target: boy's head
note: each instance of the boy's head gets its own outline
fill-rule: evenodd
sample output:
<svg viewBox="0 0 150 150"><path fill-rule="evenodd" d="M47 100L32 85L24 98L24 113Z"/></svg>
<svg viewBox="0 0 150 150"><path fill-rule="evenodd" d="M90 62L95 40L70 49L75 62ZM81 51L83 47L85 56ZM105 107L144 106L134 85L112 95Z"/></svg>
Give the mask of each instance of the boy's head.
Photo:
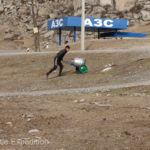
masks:
<svg viewBox="0 0 150 150"><path fill-rule="evenodd" d="M68 44L65 48L67 52L70 50L70 46Z"/></svg>

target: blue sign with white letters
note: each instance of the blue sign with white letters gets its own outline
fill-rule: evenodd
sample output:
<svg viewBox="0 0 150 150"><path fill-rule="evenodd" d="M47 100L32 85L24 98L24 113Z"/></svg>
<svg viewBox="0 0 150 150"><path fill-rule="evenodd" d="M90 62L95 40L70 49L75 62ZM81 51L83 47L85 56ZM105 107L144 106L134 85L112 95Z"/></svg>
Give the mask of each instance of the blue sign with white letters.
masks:
<svg viewBox="0 0 150 150"><path fill-rule="evenodd" d="M97 18L85 18L85 28L94 28L109 29L113 29L120 30L127 29L128 25L128 20L124 19L113 19ZM52 30L60 28L65 28L74 27L81 28L81 17L66 17L58 19L48 21L48 30Z"/></svg>
<svg viewBox="0 0 150 150"><path fill-rule="evenodd" d="M101 18L85 18L85 31L91 31L98 32L98 39L101 37L106 37L110 36L115 37L143 37L148 36L145 34L137 34L122 32L118 32L118 30L124 30L128 28L128 20L124 19L119 19ZM74 31L74 42L76 42L76 31L80 31L81 29L81 17L63 17L65 18L56 19L48 21L48 30L59 30L59 45L61 45L61 38L62 30Z"/></svg>

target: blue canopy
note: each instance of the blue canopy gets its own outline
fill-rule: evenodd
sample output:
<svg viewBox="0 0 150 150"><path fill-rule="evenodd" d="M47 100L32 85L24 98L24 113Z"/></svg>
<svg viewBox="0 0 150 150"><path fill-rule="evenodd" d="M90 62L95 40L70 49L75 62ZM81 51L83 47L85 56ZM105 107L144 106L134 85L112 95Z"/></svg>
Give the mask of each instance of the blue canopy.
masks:
<svg viewBox="0 0 150 150"><path fill-rule="evenodd" d="M146 34L135 33L123 32L118 32L118 30L124 30L128 28L128 20L124 19L119 19L101 18L85 18L85 31L96 32L98 33L98 39L101 37L144 37L148 35ZM61 45L61 36L62 30L73 31L74 31L74 42L76 42L76 31L81 31L81 17L63 17L65 18L55 19L48 21L48 30L59 30L59 45Z"/></svg>
<svg viewBox="0 0 150 150"><path fill-rule="evenodd" d="M95 18L85 18L85 28L88 28L88 31L93 31L93 28L100 29L111 29L122 30L127 29L128 25L128 20L124 19L117 19ZM61 29L66 30L71 30L69 29L75 27L78 29L76 30L81 30L81 17L63 17L65 18L56 19L48 21L48 30L53 30L61 28Z"/></svg>

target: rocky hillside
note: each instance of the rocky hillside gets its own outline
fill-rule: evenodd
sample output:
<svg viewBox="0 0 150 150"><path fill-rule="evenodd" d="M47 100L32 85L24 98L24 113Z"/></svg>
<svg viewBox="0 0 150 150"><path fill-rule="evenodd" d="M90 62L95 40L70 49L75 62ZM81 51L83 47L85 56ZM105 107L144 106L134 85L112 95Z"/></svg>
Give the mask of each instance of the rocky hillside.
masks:
<svg viewBox="0 0 150 150"><path fill-rule="evenodd" d="M23 41L29 37L33 37L33 26L31 0L0 0L0 28L1 34L0 36L1 40L19 40ZM102 18L100 17L117 18L124 18L129 19L131 26L138 24L142 22L146 22L150 21L150 0L86 0L86 17L95 17ZM35 0L36 7L39 11L38 16L38 24L40 28L41 39L41 48L44 48L49 45L56 44L58 40L57 35L58 34L54 34L54 31L47 31L47 20L55 18L58 18L66 16L81 16L81 0ZM63 41L71 41L69 39L72 35L72 33L64 32L64 36Z"/></svg>

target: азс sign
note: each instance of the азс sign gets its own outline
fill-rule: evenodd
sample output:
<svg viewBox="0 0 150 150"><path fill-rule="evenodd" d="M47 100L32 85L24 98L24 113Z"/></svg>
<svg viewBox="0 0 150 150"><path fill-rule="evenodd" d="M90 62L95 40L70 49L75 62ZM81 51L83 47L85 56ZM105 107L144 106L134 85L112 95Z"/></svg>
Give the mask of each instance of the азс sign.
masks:
<svg viewBox="0 0 150 150"><path fill-rule="evenodd" d="M113 19L97 18L85 18L85 27L90 28L105 28L121 30L122 29L126 29L128 26L128 20L124 19ZM61 28L70 27L74 27L81 28L81 18L79 17L67 17L63 18L57 19L49 21L48 22L48 28L49 30Z"/></svg>

